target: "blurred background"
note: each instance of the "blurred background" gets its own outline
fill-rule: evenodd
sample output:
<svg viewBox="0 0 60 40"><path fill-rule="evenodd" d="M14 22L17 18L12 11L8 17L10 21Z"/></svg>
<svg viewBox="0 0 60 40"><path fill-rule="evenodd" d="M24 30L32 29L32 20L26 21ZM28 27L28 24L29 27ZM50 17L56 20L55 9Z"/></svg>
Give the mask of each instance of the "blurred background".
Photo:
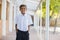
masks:
<svg viewBox="0 0 60 40"><path fill-rule="evenodd" d="M42 40L45 40L46 34L45 33L46 33L46 20L47 18L46 17L47 15L46 15L46 12L48 12L48 10L45 9L48 8L48 7L46 7L46 5L47 3L49 4L49 12L48 15L49 15L49 20L48 21L49 21L49 40L60 40L60 0L50 0L48 3L47 0L0 0L0 40L15 40L16 37L16 32L15 32L15 24L14 23L15 23L15 20L14 19L15 19L15 17L18 13L19 12L19 7L21 4L24 4L27 5L28 14L31 15L32 21L33 21L33 24L31 25L31 29L30 29L30 40L39 40L42 39ZM41 31L40 29L42 29ZM51 2L49 3L49 2ZM40 32L42 32L40 33ZM48 36L47 37L48 38ZM42 37L40 38L40 37ZM47 2L47 3L46 2ZM42 28L41 28L42 27Z"/></svg>

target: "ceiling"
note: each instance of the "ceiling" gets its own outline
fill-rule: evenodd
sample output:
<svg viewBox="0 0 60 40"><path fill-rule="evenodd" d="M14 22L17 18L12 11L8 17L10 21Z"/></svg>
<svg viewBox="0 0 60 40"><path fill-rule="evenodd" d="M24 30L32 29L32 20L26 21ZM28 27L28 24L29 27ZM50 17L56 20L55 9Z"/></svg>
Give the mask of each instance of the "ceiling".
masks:
<svg viewBox="0 0 60 40"><path fill-rule="evenodd" d="M14 1L17 6L21 6L19 5L23 4L27 5L28 10L33 11L37 10L38 6L39 6L40 0L16 0L18 1L14 0Z"/></svg>
<svg viewBox="0 0 60 40"><path fill-rule="evenodd" d="M13 2L17 7L18 12L20 10L18 9L21 4L23 4L27 5L28 12L30 12L30 14L34 15L35 11L37 10L41 0L13 0Z"/></svg>
<svg viewBox="0 0 60 40"><path fill-rule="evenodd" d="M11 0L13 4L17 6L18 9L20 5L23 4L27 5L28 12L29 11L31 11L29 12L34 13L37 9L39 5L41 0ZM0 4L1 2L1 0L0 0Z"/></svg>
<svg viewBox="0 0 60 40"><path fill-rule="evenodd" d="M22 4L28 5L27 6L28 10L33 11L37 10L38 6L39 6L40 0L10 0L14 2L13 3L17 5L18 7ZM3 0L0 0L0 5L2 1Z"/></svg>
<svg viewBox="0 0 60 40"><path fill-rule="evenodd" d="M21 4L23 4L27 5L27 7L29 14L35 15L34 14L35 12L38 8L41 0L9 0L12 1L13 4L17 6L17 12L20 10L18 9ZM0 5L2 1L3 0L0 0Z"/></svg>

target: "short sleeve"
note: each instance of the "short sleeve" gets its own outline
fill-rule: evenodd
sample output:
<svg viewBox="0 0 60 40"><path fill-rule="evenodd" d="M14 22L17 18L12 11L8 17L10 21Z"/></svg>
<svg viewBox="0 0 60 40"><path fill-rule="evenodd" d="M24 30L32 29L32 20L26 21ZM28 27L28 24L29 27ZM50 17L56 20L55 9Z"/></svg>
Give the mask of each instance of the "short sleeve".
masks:
<svg viewBox="0 0 60 40"><path fill-rule="evenodd" d="M29 14L28 21L28 25L29 25L33 24L31 16Z"/></svg>

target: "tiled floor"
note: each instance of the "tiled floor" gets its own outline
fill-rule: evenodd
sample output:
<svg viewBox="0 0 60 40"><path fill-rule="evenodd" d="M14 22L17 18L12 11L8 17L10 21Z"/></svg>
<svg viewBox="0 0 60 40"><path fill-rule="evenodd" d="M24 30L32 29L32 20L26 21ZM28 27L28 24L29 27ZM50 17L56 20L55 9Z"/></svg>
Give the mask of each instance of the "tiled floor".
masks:
<svg viewBox="0 0 60 40"><path fill-rule="evenodd" d="M0 20L0 40L1 40L2 32L1 34L2 30L2 26L1 28L2 24Z"/></svg>
<svg viewBox="0 0 60 40"><path fill-rule="evenodd" d="M32 28L30 32L30 40L40 40L38 36L37 35L37 31L36 30ZM60 40L60 33L55 33L55 34L52 32L50 32L49 36L49 40ZM7 36L2 38L4 40L15 40L16 36L15 31L11 32L13 33L8 33ZM45 40L45 32L42 32L42 40Z"/></svg>
<svg viewBox="0 0 60 40"><path fill-rule="evenodd" d="M1 38L4 40L15 40L16 39L16 35L14 30L12 33L10 32L6 35L8 36ZM30 40L39 40L39 37L38 39L36 31L37 30L33 29L30 31Z"/></svg>
<svg viewBox="0 0 60 40"><path fill-rule="evenodd" d="M5 37L4 36L3 37L1 36L2 31L1 31L2 29L1 29L1 22L0 22L0 29L1 29L0 31L0 40L15 40L16 38L15 30L14 30L11 32L8 31L8 23L7 23L7 27L6 27L7 28L7 33ZM39 35L37 34L37 30L32 27L31 27L31 29L30 29L30 40L40 40L40 38ZM60 32L57 32L55 34L52 32L49 33L49 40L60 40ZM42 40L45 40L45 31L42 32ZM2 38L1 37L2 37Z"/></svg>

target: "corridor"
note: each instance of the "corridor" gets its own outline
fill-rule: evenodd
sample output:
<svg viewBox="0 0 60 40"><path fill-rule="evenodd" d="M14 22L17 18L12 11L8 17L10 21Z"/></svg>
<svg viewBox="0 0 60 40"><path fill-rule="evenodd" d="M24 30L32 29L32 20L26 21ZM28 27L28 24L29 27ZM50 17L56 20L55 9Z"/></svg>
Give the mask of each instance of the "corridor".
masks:
<svg viewBox="0 0 60 40"><path fill-rule="evenodd" d="M31 16L32 20L33 23L32 26L30 26L30 31L29 34L31 35L29 36L30 40L60 40L60 0L0 0L0 40L16 40L16 30L15 30L15 18L17 14L19 13L19 7L21 4L25 4L27 6L27 11L29 15ZM26 21L24 20L24 21ZM25 23L26 23L26 22Z"/></svg>
<svg viewBox="0 0 60 40"><path fill-rule="evenodd" d="M40 40L40 38L38 34L36 29L33 27L31 27L30 32L30 40ZM7 32L7 36L3 37L2 36L2 40L15 40L16 38L16 34L14 29L13 32ZM54 33L50 31L49 36L49 40L60 40L60 32L56 32L54 35ZM45 31L43 31L42 34L42 40L45 40Z"/></svg>

